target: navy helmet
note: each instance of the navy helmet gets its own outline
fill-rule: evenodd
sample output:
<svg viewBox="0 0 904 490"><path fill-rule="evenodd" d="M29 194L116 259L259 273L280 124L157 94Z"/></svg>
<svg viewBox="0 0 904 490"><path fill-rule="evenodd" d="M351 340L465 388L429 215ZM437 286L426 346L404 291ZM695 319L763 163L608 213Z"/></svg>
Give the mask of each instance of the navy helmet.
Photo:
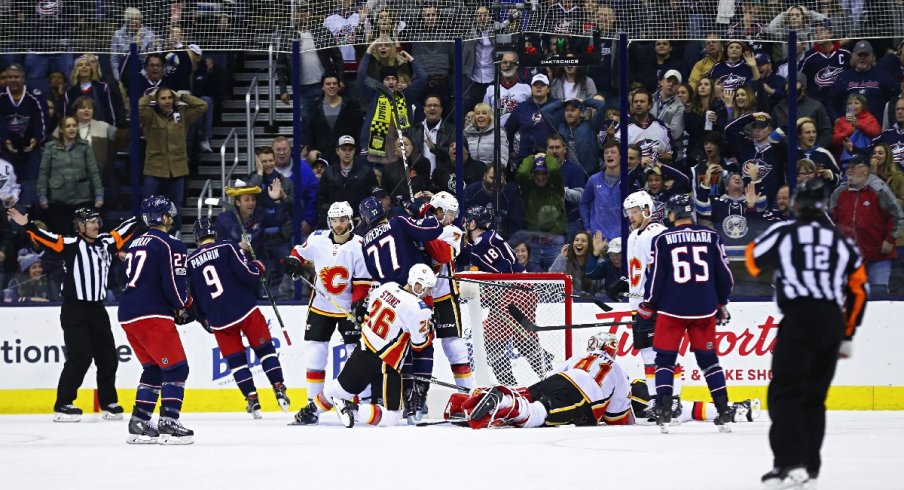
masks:
<svg viewBox="0 0 904 490"><path fill-rule="evenodd" d="M485 230L491 227L494 219L492 206L475 205L468 208L465 213L463 223L466 224L471 221L475 221L478 227Z"/></svg>
<svg viewBox="0 0 904 490"><path fill-rule="evenodd" d="M198 218L193 227L193 233L197 244L200 244L203 239L209 237L216 239L217 235L214 226L213 222L209 217L203 216Z"/></svg>
<svg viewBox="0 0 904 490"><path fill-rule="evenodd" d="M178 211L174 203L167 197L159 195L153 195L144 199L141 205L141 217L147 226L155 226L163 224L163 216L167 215L174 219L178 215Z"/></svg>
<svg viewBox="0 0 904 490"><path fill-rule="evenodd" d="M680 193L671 197L666 204L667 217L674 220L685 219L694 219L695 214L694 209L694 203L689 194Z"/></svg>
<svg viewBox="0 0 904 490"><path fill-rule="evenodd" d="M368 226L372 226L385 217L385 212L382 203L376 198L372 196L368 196L359 203L359 214Z"/></svg>

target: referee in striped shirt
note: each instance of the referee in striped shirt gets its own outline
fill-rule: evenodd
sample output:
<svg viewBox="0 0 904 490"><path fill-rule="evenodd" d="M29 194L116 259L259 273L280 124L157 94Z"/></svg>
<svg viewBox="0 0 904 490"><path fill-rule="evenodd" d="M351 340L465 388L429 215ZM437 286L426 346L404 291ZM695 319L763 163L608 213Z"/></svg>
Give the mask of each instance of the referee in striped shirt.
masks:
<svg viewBox="0 0 904 490"><path fill-rule="evenodd" d="M850 357L852 353L851 339L862 319L868 293L866 269L856 245L836 229L825 214L830 191L823 179L813 179L800 184L796 191L793 203L796 220L774 224L746 248L746 267L751 275L757 276L767 269L772 271L777 303L783 314L773 351L772 378L768 391L768 407L771 420L770 443L774 456L774 469L761 477L765 488L793 488L817 477L821 466L820 452L825 430L825 398L835 372L837 359Z"/></svg>
<svg viewBox="0 0 904 490"><path fill-rule="evenodd" d="M38 228L16 209L12 207L8 212L8 218L24 228L33 242L58 255L64 260L66 274L62 288L63 303L60 316L67 356L59 380L54 408L54 422L78 422L83 411L72 405L93 359L97 368L98 397L105 419L115 420L122 419L123 408L119 406L115 383L118 358L109 318L103 303L107 293L107 279L113 256L129 240L137 222L134 218L125 221L117 228L109 233L100 233L101 220L97 211L90 208L76 209L74 221L76 236L63 236Z"/></svg>

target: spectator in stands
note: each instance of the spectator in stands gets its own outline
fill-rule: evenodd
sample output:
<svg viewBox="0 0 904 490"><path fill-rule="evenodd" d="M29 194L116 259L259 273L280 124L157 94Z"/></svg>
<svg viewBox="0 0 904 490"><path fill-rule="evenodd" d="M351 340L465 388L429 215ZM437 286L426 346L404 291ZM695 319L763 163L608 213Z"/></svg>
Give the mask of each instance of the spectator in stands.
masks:
<svg viewBox="0 0 904 490"><path fill-rule="evenodd" d="M717 131L710 131L703 138L703 152L698 164L691 168L692 179L691 184L695 188L705 181L709 184L710 198L716 198L724 194L724 185L730 173L741 173L737 162L725 156L725 143L722 134Z"/></svg>
<svg viewBox="0 0 904 490"><path fill-rule="evenodd" d="M709 77L722 86L724 90L736 90L755 81L761 79L754 54L750 48L740 41L732 40L726 45L724 58L713 66L709 73Z"/></svg>
<svg viewBox="0 0 904 490"><path fill-rule="evenodd" d="M412 42L412 53L413 58L418 59L426 74L426 89L429 93L438 95L442 106L451 106L451 75L454 62L454 43L444 42ZM415 38L432 37L439 29L439 14L436 4L431 1L423 3L420 12L420 16L415 28Z"/></svg>
<svg viewBox="0 0 904 490"><path fill-rule="evenodd" d="M23 60L27 71L27 85L48 94L48 76L54 72L68 73L72 69L73 57L71 53L75 40L73 35L78 35L77 21L84 7L75 2L51 1L39 1L37 2L9 2L2 8L19 10L17 22L27 31L27 45L20 47L29 49ZM16 27L4 22L4 39L9 40Z"/></svg>
<svg viewBox="0 0 904 490"><path fill-rule="evenodd" d="M650 110L650 115L665 124L669 129L671 136L673 155L680 155L682 150L681 145L685 128L684 123L684 106L676 96L678 86L682 81L681 73L676 70L670 70L664 73L663 77L659 82L659 90L652 95L652 106Z"/></svg>
<svg viewBox="0 0 904 490"><path fill-rule="evenodd" d="M816 165L812 160L806 159L801 159L797 161L797 174L796 181L798 185L806 181L817 177L818 169Z"/></svg>
<svg viewBox="0 0 904 490"><path fill-rule="evenodd" d="M48 106L52 103L55 108L59 108L59 113L61 114L65 108L64 99L68 86L65 75L61 72L52 72L48 77L47 83L49 88L45 94L48 102ZM48 112L53 114L53 111L48 107Z"/></svg>
<svg viewBox="0 0 904 490"><path fill-rule="evenodd" d="M879 143L874 146L870 159L871 173L879 177L886 183L896 199L899 205L904 209L904 173L894 161L891 148L887 144ZM899 233L897 237L897 245L899 248L903 245L902 240L904 237Z"/></svg>
<svg viewBox="0 0 904 490"><path fill-rule="evenodd" d="M120 91L116 88L115 90L101 80L99 71L94 66L87 56L82 56L75 60L75 65L70 76L70 86L64 95L64 102L61 108L61 113L67 114L74 114L76 110L74 106L77 99L81 97L87 97L93 101L93 118L115 127L126 127L125 115Z"/></svg>
<svg viewBox="0 0 904 490"><path fill-rule="evenodd" d="M904 77L904 40L900 40L897 45L896 49L894 51L890 51L886 54L877 60L877 66L881 69L887 71L892 79L898 80Z"/></svg>
<svg viewBox="0 0 904 490"><path fill-rule="evenodd" d="M828 18L820 21L814 21L813 26L813 35L813 40L838 39L848 38L854 35L852 22L850 13L845 13L840 4L840 0L818 0L814 9Z"/></svg>
<svg viewBox="0 0 904 490"><path fill-rule="evenodd" d="M556 136L560 136L565 142L569 162L578 164L580 173L584 180L600 168L600 149L595 137L600 131L604 131L605 119L605 105L601 100L593 99L569 99L564 102L556 100L541 109L541 113L547 118L552 119L557 111L563 111L564 116L562 121L556 129ZM587 109L595 111L593 117L589 120L582 117Z"/></svg>
<svg viewBox="0 0 904 490"><path fill-rule="evenodd" d="M684 126L688 136L688 146L686 154L692 160L699 160L703 152L704 136L714 129L724 128L727 118L727 113L724 103L715 97L713 80L705 75L699 81L687 109L684 113Z"/></svg>
<svg viewBox="0 0 904 490"><path fill-rule="evenodd" d="M749 43L763 39L765 36L765 26L760 22L759 11L759 2L756 0L742 0L739 2L740 10L740 21L728 27L726 34L726 39L739 39L747 41ZM735 15L736 20L739 16Z"/></svg>
<svg viewBox="0 0 904 490"><path fill-rule="evenodd" d="M760 74L760 79L753 83L757 94L757 98L760 102L758 109L769 112L776 104L785 99L785 93L786 79L773 71L773 66L771 57L765 53L758 53L755 57L757 68Z"/></svg>
<svg viewBox="0 0 904 490"><path fill-rule="evenodd" d="M468 185L464 192L464 205L459 207L466 209L478 205L493 209L497 225L496 229L501 235L511 237L518 231L522 230L524 226L524 211L518 187L515 183L506 183L506 172L500 172L500 182L502 190L498 195L499 202L497 207L497 197L495 175L495 166L489 162L485 167L482 180Z"/></svg>
<svg viewBox="0 0 904 490"><path fill-rule="evenodd" d="M543 74L537 74L531 78L531 98L520 103L512 112L511 116L505 124L510 150L517 156L516 160L521 161L545 145L546 137L555 131L563 118L562 111L556 111L544 114L541 109L555 101L549 95L549 78ZM515 135L520 137L516 146Z"/></svg>
<svg viewBox="0 0 904 490"><path fill-rule="evenodd" d="M849 160L847 170L848 183L837 188L831 196L830 211L833 219L839 229L856 242L867 265L867 272L872 293L887 294L889 279L893 263L898 257L895 245L895 236L904 229L904 212L890 188L880 177L871 174L870 164L863 155L855 155Z"/></svg>
<svg viewBox="0 0 904 490"><path fill-rule="evenodd" d="M632 116L628 123L629 144L637 144L648 149L659 161L671 162L674 156L670 130L666 124L652 116L650 112L652 99L650 94L643 89L638 89L631 95L631 102ZM620 133L615 133L617 139Z"/></svg>
<svg viewBox="0 0 904 490"><path fill-rule="evenodd" d="M552 273L564 273L571 276L575 294L585 296L592 296L596 291L592 280L585 277L585 268L595 266L595 262L591 248L591 235L585 231L578 231L573 237L570 244L563 245L559 254L548 270Z"/></svg>
<svg viewBox="0 0 904 490"><path fill-rule="evenodd" d="M402 20L396 20L392 17L392 13L389 8L382 7L376 10L376 20L372 23L369 18L365 20L365 38L366 42L370 43L376 40L385 39L395 45L399 39L399 35L407 26L406 22Z"/></svg>
<svg viewBox="0 0 904 490"><path fill-rule="evenodd" d="M831 98L834 102L834 106L829 108L831 116L838 117L845 113L845 105L848 95L855 93L862 95L866 98L866 109L872 114L882 114L885 104L897 92L899 83L888 72L877 67L872 46L868 41L860 41L853 47L851 64L855 69L842 72L838 77L830 93Z"/></svg>
<svg viewBox="0 0 904 490"><path fill-rule="evenodd" d="M144 69L143 74L139 74L137 89L138 94L149 95L158 88L165 85L165 57L160 53L149 53L144 60ZM124 86L131 91L132 79L129 75L129 68L125 65L121 81Z"/></svg>
<svg viewBox="0 0 904 490"><path fill-rule="evenodd" d="M301 233L304 238L313 231L313 227L317 222L319 212L317 202L319 179L314 170L315 163L302 160L300 166L300 186L298 192L300 196ZM271 146L275 157L275 171L291 181L293 170L290 141L285 136L277 136L273 141ZM323 170L329 163L324 161Z"/></svg>
<svg viewBox="0 0 904 490"><path fill-rule="evenodd" d="M208 108L203 100L188 94L178 95L166 86L157 89L153 95L145 95L139 99L139 119L146 142L146 150L142 191L144 197L159 194L165 195L180 208L184 204L185 188L185 178L189 173L187 147L187 128L201 117ZM182 212L175 219L174 232L181 232ZM157 104L151 106L152 98ZM181 108L178 103L184 104Z"/></svg>
<svg viewBox="0 0 904 490"><path fill-rule="evenodd" d="M25 84L25 71L21 65L14 64L5 69L6 92L0 95L0 120L4 126L0 130L0 136L3 140L0 155L13 164L21 189L21 194L16 207L21 211L35 203L37 181L41 157L39 146L45 139L49 131L46 125L46 100L40 92L34 89L28 89Z"/></svg>
<svg viewBox="0 0 904 490"><path fill-rule="evenodd" d="M841 157L842 163L855 153L865 153L873 140L881 133L881 126L873 115L868 110L866 97L858 93L853 93L847 96L847 114L843 117L839 117L835 122L832 144L836 150L842 153Z"/></svg>
<svg viewBox="0 0 904 490"><path fill-rule="evenodd" d="M725 130L730 152L737 160L743 176L756 185L756 192L765 195L770 207L774 205L775 194L779 186L785 183L787 152L780 145L769 142L769 136L772 131L772 124L767 113L758 112L737 119L728 124ZM743 131L748 125L750 130L750 136L746 135Z"/></svg>
<svg viewBox="0 0 904 490"><path fill-rule="evenodd" d="M682 104L686 112L692 98L694 94L694 90L686 83L682 83L677 86L676 96Z"/></svg>
<svg viewBox="0 0 904 490"><path fill-rule="evenodd" d="M355 46L364 42L364 22L367 15L367 5L362 5L356 9L355 0L338 0L334 11L324 19L323 25L334 37L334 44L338 46L344 62L344 71L340 75L340 85L344 85L342 92L343 97L361 105L357 99L356 77L358 64L358 59ZM348 134L359 134L355 132Z"/></svg>
<svg viewBox="0 0 904 490"><path fill-rule="evenodd" d="M214 224L218 239L232 240L240 243L243 242L243 233L247 233L250 237L250 244L256 255L260 256L264 253L265 243L265 230L275 227L280 228L287 218L285 207L278 204L275 213L270 213L257 205L260 187L254 186L243 186L241 192L232 198L232 208L217 215Z"/></svg>
<svg viewBox="0 0 904 490"><path fill-rule="evenodd" d="M833 41L832 32L828 27L817 28L818 42L814 43L812 48L805 52L803 59L799 65L799 71L807 77L804 86L809 96L824 104L830 104L830 93L833 86L842 72L850 68L851 53L837 41Z"/></svg>
<svg viewBox="0 0 904 490"><path fill-rule="evenodd" d="M484 163L492 163L495 158L495 150L497 146L501 149L500 154L500 166L504 169L508 168L509 157L507 136L505 131L500 131L500 142L496 146L495 137L495 123L491 105L484 103L479 103L474 108L474 118L472 124L464 128L464 136L466 140L467 149L473 159Z"/></svg>
<svg viewBox="0 0 904 490"><path fill-rule="evenodd" d="M112 163L117 146L116 138L117 132L116 128L105 122L94 120L94 100L84 96L76 99L72 105L72 111L78 123L79 129L79 137L87 142L92 148L98 168L101 174L103 184L108 196L115 195L117 191Z"/></svg>
<svg viewBox="0 0 904 490"><path fill-rule="evenodd" d="M620 147L618 141L610 141L604 146L603 155L603 164L601 170L590 177L581 196L580 211L585 228L593 233L600 232L609 240L621 236L622 204L620 185L621 178L620 157Z"/></svg>
<svg viewBox="0 0 904 490"><path fill-rule="evenodd" d="M696 86L700 79L709 73L716 64L722 61L724 52L720 34L715 33L708 34L704 43L705 56L695 64L692 70L688 81L691 86Z"/></svg>
<svg viewBox="0 0 904 490"><path fill-rule="evenodd" d="M104 201L104 190L94 153L87 141L79 136L79 124L74 116L65 116L61 121L56 138L49 140L44 147L38 181L38 199L50 231L60 234L68 233L71 229L75 210L81 207L89 207L102 208Z"/></svg>
<svg viewBox="0 0 904 490"><path fill-rule="evenodd" d="M725 89L722 90L722 99L726 107L729 122L753 113L756 109L757 101L755 93L751 87L744 85L735 90Z"/></svg>
<svg viewBox="0 0 904 490"><path fill-rule="evenodd" d="M687 70L682 60L678 57L673 55L673 46L671 41L664 39L659 39L654 42L653 49L653 56L645 56L645 60L653 61L653 63L648 62L638 67L635 73L635 81L641 83L648 91L653 92L660 89L666 73L673 71L678 73L679 84L684 80ZM648 55L648 51L643 54Z"/></svg>
<svg viewBox="0 0 904 490"><path fill-rule="evenodd" d="M208 105L208 110L205 115L201 129L201 138L200 145L202 151L212 152L210 141L213 136L213 128L215 119L222 106L226 93L225 75L222 69L217 65L212 57L205 57L199 62L192 76L191 92L197 97L205 101ZM200 52L194 55L200 56Z"/></svg>
<svg viewBox="0 0 904 490"><path fill-rule="evenodd" d="M606 100L616 100L618 93L618 82L619 72L617 52L617 36L614 29L616 14L612 7L608 5L597 5L595 15L592 19L593 23L587 31L591 38L594 31L600 34L594 41L592 55L597 63L592 64L588 69L588 75L594 82L598 92Z"/></svg>
<svg viewBox="0 0 904 490"><path fill-rule="evenodd" d="M328 228L327 211L332 203L338 201L347 201L356 210L361 200L370 195L371 189L378 186L377 177L372 168L368 164L356 161L357 146L353 137L349 135L344 135L339 138L336 149L337 157L337 162L329 165L321 177L318 189L317 202L319 210L318 217L318 229L324 229Z"/></svg>
<svg viewBox="0 0 904 490"><path fill-rule="evenodd" d="M898 98L894 103L894 124L882 132L873 142L873 144L880 143L886 144L890 147L892 156L899 168L904 169L904 98Z"/></svg>
<svg viewBox="0 0 904 490"><path fill-rule="evenodd" d="M396 140L397 152L400 156L404 151L405 159L400 158L383 166L375 167L378 182L385 189L393 200L397 198L407 202L413 199L412 195L409 191L408 180L412 182L411 187L414 191L414 177L419 176L416 169L426 172L426 176L422 179L425 185L429 179L429 162L420 155L417 147L413 144L408 136L403 136L400 140ZM416 189L415 193L424 189Z"/></svg>
<svg viewBox="0 0 904 490"><path fill-rule="evenodd" d="M520 82L518 71L518 54L511 51L504 51L500 57L500 109L496 111L499 115L499 123L503 128L507 123L509 117L519 104L532 97L532 87L525 83ZM487 90L483 102L495 108L495 85L491 84Z"/></svg>
<svg viewBox="0 0 904 490"><path fill-rule="evenodd" d="M744 217L747 221L754 220L765 220L764 215L768 208L767 198L757 191L754 182L745 183L741 175L737 173L730 173L725 184L725 193L721 196L714 198L710 197L709 186L712 178L718 171L714 168L707 174L709 178L700 183L695 190L695 207L700 219L709 223L723 235L736 227L742 227L745 222L733 217Z"/></svg>
<svg viewBox="0 0 904 490"><path fill-rule="evenodd" d="M416 152L428 160L430 164L430 174L432 174L435 168L444 162L449 163L448 144L455 140L455 124L443 120L443 99L441 95L430 94L425 97L423 106L424 120L419 124L411 126L406 132L415 148Z"/></svg>
<svg viewBox="0 0 904 490"><path fill-rule="evenodd" d="M788 185L783 185L778 189L776 196L776 201L775 206L769 213L773 219L781 221L786 221L792 218L792 211L790 196L790 189Z"/></svg>
<svg viewBox="0 0 904 490"><path fill-rule="evenodd" d="M593 80L587 77L587 67L569 66L563 68L557 68L554 72L554 77L551 82L550 91L551 98L560 100L577 99L586 100L592 98L598 93Z"/></svg>
<svg viewBox="0 0 904 490"><path fill-rule="evenodd" d="M289 244L293 241L292 221L291 217L293 202L293 189L291 180L275 171L275 155L271 147L263 147L256 150L256 172L251 175L247 183L250 186L259 186L262 190L257 196L257 202L256 207L262 209L266 214L271 216L270 225L264 228L258 257L266 266L268 281L276 291L283 278L283 269L278 262L289 254Z"/></svg>
<svg viewBox="0 0 904 490"><path fill-rule="evenodd" d="M770 22L765 31L774 38L781 40L785 39L789 31L796 31L799 39L803 41L813 39L813 27L816 22L825 22L828 18L821 13L808 9L801 5L794 5L778 15Z"/></svg>
<svg viewBox="0 0 904 490"><path fill-rule="evenodd" d="M41 261L41 256L28 249L21 249L17 258L20 272L12 279L7 287L8 294L4 293L4 302L41 302L60 301L61 285L55 281L52 281L50 276L45 275Z"/></svg>
<svg viewBox="0 0 904 490"><path fill-rule="evenodd" d="M165 45L164 60L164 79L167 86L177 91L191 91L192 74L201 59L202 49L196 44L185 44L182 28L176 25L170 25Z"/></svg>
<svg viewBox="0 0 904 490"><path fill-rule="evenodd" d="M797 103L798 124L801 118L808 118L815 126L817 134L816 145L823 147L830 146L832 138L832 122L824 105L819 101L809 96L807 89L808 85L807 77L800 71L796 75L797 92L798 96ZM772 110L771 115L773 121L776 126L786 132L792 129L788 122L789 112L789 104L787 98L783 98ZM791 92L786 83L786 94Z"/></svg>
<svg viewBox="0 0 904 490"><path fill-rule="evenodd" d="M292 69L297 69L300 74L300 94L294 95L300 97L303 114L307 114L316 98L321 95L321 81L324 74L329 73L338 75L344 72L344 63L342 54L336 46L332 34L322 25L313 23L310 5L307 0L298 0L294 2L295 9L293 13L294 29L293 38L300 40L301 66L293 68L290 55L282 52L277 58L277 66L276 71L281 101L287 105L291 99L286 86L291 82Z"/></svg>
<svg viewBox="0 0 904 490"><path fill-rule="evenodd" d="M450 157L450 166L452 167L454 174L449 184L450 187L455 188L455 181L459 178L463 178L464 186L467 186L475 182L479 182L482 178L485 170L486 162L474 160L471 155L467 144L463 145L462 150L462 158L464 170L463 176L459 177L457 168L456 153L456 142L452 141L449 145L448 150ZM449 191L453 194L457 193L453 191Z"/></svg>
<svg viewBox="0 0 904 490"><path fill-rule="evenodd" d="M797 128L798 140L798 159L806 159L813 162L817 167L818 177L822 178L831 184L832 188L836 187L840 181L841 174L841 170L831 152L824 148L818 145L816 124L810 118L802 118L798 120Z"/></svg>
<svg viewBox="0 0 904 490"><path fill-rule="evenodd" d="M366 101L367 107L361 132L361 140L367 151L367 160L372 164L384 165L401 158L396 149L399 133L411 127L411 116L408 100L416 100L412 97L424 89L426 82L426 74L418 62L407 52L402 51L399 55L401 60L410 65L415 74L410 86L403 90L398 87L398 69L393 66L382 66L378 80L368 76L368 69L373 58L372 54L365 54L359 64L358 77L358 84L361 92L362 100Z"/></svg>
<svg viewBox="0 0 904 490"><path fill-rule="evenodd" d="M487 5L478 5L474 14L474 25L470 29L469 41L465 42L464 47L462 72L467 76L464 103L465 110L470 110L483 101L489 86L493 84L495 75L495 60L494 53L495 33L490 12Z"/></svg>
<svg viewBox="0 0 904 490"><path fill-rule="evenodd" d="M128 74L124 74L123 69L127 60L131 43L136 42L140 59L144 63L146 53L156 50L155 34L150 29L142 24L142 14L136 7L127 7L124 13L124 26L113 33L110 50L111 54L110 60L113 71L113 76L116 81L128 80Z"/></svg>
<svg viewBox="0 0 904 490"><path fill-rule="evenodd" d="M605 290L608 297L615 301L625 301L618 293L615 286L620 283L627 284L622 280L621 263L622 256L621 237L616 237L610 241L605 239L600 231L593 234L592 251L594 257L589 260L584 272L585 278L603 281L600 290Z"/></svg>
<svg viewBox="0 0 904 490"><path fill-rule="evenodd" d="M321 157L328 161L336 161L335 144L341 135L353 135L360 134L361 130L363 114L357 104L353 100L339 94L341 78L336 73L325 73L321 81L322 95L315 99L308 112L308 117L302 121L307 153L306 159L310 162L315 161Z"/></svg>
<svg viewBox="0 0 904 490"><path fill-rule="evenodd" d="M547 154L540 153L524 158L517 172L518 183L524 200L525 226L524 230L516 233L512 238L518 237L525 241L532 250L532 259L545 269L549 268L563 245L567 222L564 206L564 188L561 171L561 164L554 156Z"/></svg>
<svg viewBox="0 0 904 490"><path fill-rule="evenodd" d="M382 69L386 67L392 67L396 68L399 80L400 82L403 75L409 76L413 75L412 66L406 62L400 55L400 51L397 50L397 44L389 37L384 36L378 38L368 46L365 55L371 56L366 74L373 79L380 80L380 74ZM366 100L361 100L362 106L366 106ZM359 72L361 67L359 62ZM423 86L426 87L426 81Z"/></svg>
<svg viewBox="0 0 904 490"><path fill-rule="evenodd" d="M567 225L566 232L570 235L580 230L586 229L581 217L580 209L581 197L587 183L588 174L580 164L571 160L567 156L567 146L564 138L558 134L551 134L547 139L546 153L553 156L557 161L561 162L560 170L564 188L565 208L567 219ZM576 111L581 111L579 106Z"/></svg>
<svg viewBox="0 0 904 490"><path fill-rule="evenodd" d="M896 102L904 97L904 75L901 76L900 90L899 94L895 97L891 99L886 103L882 116L882 121L883 130L888 129L894 125L896 121Z"/></svg>
<svg viewBox="0 0 904 490"><path fill-rule="evenodd" d="M530 248L523 241L509 242L518 263L527 273L539 273L546 272L539 267L536 263L530 260Z"/></svg>

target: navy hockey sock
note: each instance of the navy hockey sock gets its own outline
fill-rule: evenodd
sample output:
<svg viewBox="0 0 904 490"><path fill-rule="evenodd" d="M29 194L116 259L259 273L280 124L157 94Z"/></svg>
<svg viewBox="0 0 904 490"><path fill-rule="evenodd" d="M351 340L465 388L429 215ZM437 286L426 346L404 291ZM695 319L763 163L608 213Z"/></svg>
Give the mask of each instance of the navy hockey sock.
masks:
<svg viewBox="0 0 904 490"><path fill-rule="evenodd" d="M189 371L188 364L184 362L179 365L163 371L163 379L161 391L161 416L178 419L180 414L184 396L184 387Z"/></svg>
<svg viewBox="0 0 904 490"><path fill-rule="evenodd" d="M431 377L432 375L434 360L433 361L434 347L431 345L420 351L413 351L412 356L413 374L425 377Z"/></svg>
<svg viewBox="0 0 904 490"><path fill-rule="evenodd" d="M655 362L656 368L655 372L656 392L657 396L673 396L674 371L677 359L677 352L665 351L657 351Z"/></svg>
<svg viewBox="0 0 904 490"><path fill-rule="evenodd" d="M720 365L715 351L698 351L694 354L714 401L719 400L727 400L726 382L724 372Z"/></svg>
<svg viewBox="0 0 904 490"><path fill-rule="evenodd" d="M248 367L246 354L245 350L237 353L227 356L226 360L238 387L245 397L256 391L252 374Z"/></svg>
<svg viewBox="0 0 904 490"><path fill-rule="evenodd" d="M255 353L261 361L261 365L271 384L280 383L284 382L281 364L272 341L271 341L254 348Z"/></svg>
<svg viewBox="0 0 904 490"><path fill-rule="evenodd" d="M144 367L139 383L136 394L136 402L133 408L133 416L145 421L150 420L156 407L161 390L162 378L161 370L158 366L151 364Z"/></svg>

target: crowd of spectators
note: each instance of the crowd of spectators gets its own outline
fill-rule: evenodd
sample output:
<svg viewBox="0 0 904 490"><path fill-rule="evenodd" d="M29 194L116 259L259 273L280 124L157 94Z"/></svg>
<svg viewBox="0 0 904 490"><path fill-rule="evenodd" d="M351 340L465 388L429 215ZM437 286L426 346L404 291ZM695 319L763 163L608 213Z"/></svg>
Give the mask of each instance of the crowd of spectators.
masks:
<svg viewBox="0 0 904 490"><path fill-rule="evenodd" d="M851 14L833 0L800 5L742 0L729 12L697 6L682 8L673 28L701 40L632 42L629 48L629 87L618 86L617 44L611 38L625 23L621 2L549 1L528 19L503 12L508 21L500 27L488 3L420 1L401 19L388 1L338 0L327 16L319 6L297 0L288 36L299 40L303 51L297 68L287 54L277 57L278 104L300 98L302 113L301 187L292 188L291 142L282 136L256 150L256 171L242 179L261 193L240 195L216 221L221 236L237 238L246 230L258 255L267 262L274 295L292 295L277 263L292 243L295 195L299 195L301 236L326 226L326 210L333 201L346 200L355 208L369 194L381 198L388 213L401 213L399 202L455 191L457 179L465 184L460 206L491 205L499 232L509 239L526 270L568 272L581 294L604 295L620 271L621 185L649 192L659 208L675 193L692 194L700 221L719 230L730 250L744 245L772 222L789 218L789 179L825 178L835 189L828 215L857 242L866 257L874 293L904 292L901 258L904 250L904 42L894 38L864 39L884 16L873 8ZM215 107L222 105L222 69L173 24L162 37L143 24L141 11L131 6L111 39L110 74L103 56L31 56L3 66L0 114L4 121L2 154L21 189L17 207L28 207L52 229L69 232L64 214L81 205L105 208L118 174L112 170L112 151L123 146L129 116L123 96L135 81L126 75L132 63L141 63L139 116L145 141L143 194L162 191L184 206L187 175L193 172L192 151L210 151ZM453 43L417 42L448 26L450 14L464 21L464 147L456 148L452 82L455 72ZM0 228L8 282L16 272L33 275L26 245L7 222ZM541 21L546 35L524 35L499 54L500 104L496 108L494 34L500 28L510 32ZM789 74L786 45L779 42L790 30L798 31L797 72ZM628 126L628 173L621 175L620 125ZM787 95L792 82L797 85L797 119L791 122ZM579 57L582 66L542 65L543 59ZM629 119L621 120L618 96L628 92ZM793 131L798 147L794 161L788 161L788 140ZM129 59L127 45L139 42L139 60ZM301 92L290 89L293 70L301 75ZM466 166L463 174L454 169L459 151ZM720 22L694 22L710 14ZM47 87L34 90L32 75ZM189 128L194 125L197 138L193 147ZM63 76L48 71L61 63Z"/></svg>

